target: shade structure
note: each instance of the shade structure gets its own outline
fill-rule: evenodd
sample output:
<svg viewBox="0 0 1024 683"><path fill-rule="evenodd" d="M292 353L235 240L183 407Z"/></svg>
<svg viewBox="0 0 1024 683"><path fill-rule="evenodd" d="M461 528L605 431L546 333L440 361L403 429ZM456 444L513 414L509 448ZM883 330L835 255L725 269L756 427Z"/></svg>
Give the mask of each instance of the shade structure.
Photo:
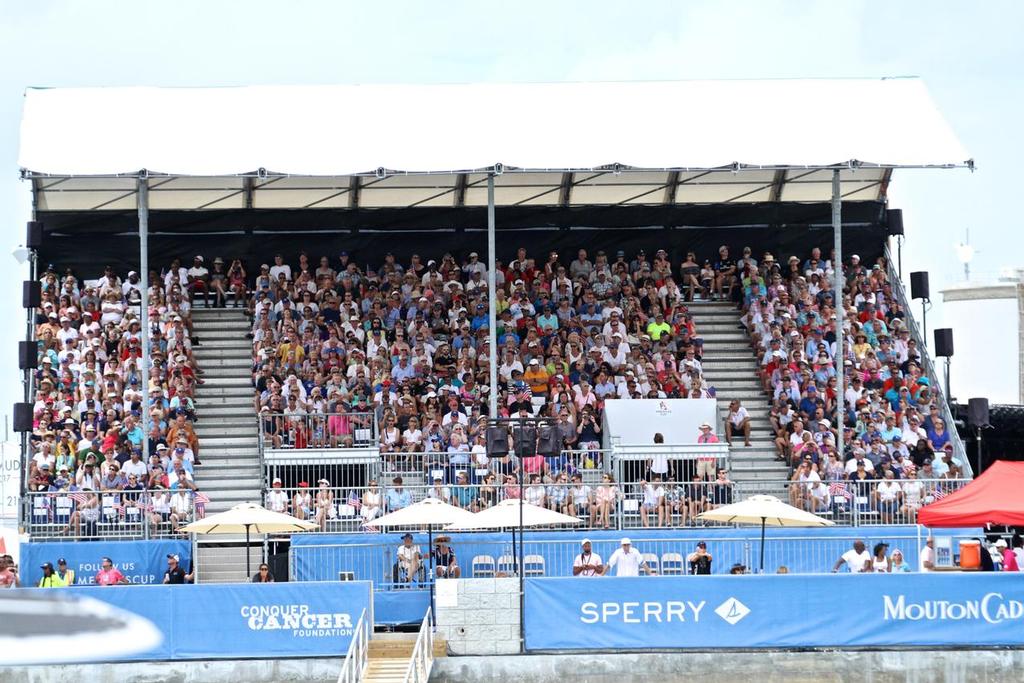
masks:
<svg viewBox="0 0 1024 683"><path fill-rule="evenodd" d="M581 523L578 518L564 514L525 502L520 499L506 499L491 507L474 514L469 520L447 526L448 530L495 529L514 527L535 527L557 525L576 525ZM519 518L522 511L522 519Z"/></svg>
<svg viewBox="0 0 1024 683"><path fill-rule="evenodd" d="M235 534L244 533L246 537L246 577L251 576L249 547L250 533L285 533L314 530L318 528L317 524L299 519L285 514L268 510L254 503L243 503L234 506L227 511L206 517L179 528L180 531L202 534Z"/></svg>
<svg viewBox="0 0 1024 683"><path fill-rule="evenodd" d="M833 522L785 503L776 497L767 495L753 495L739 502L723 506L699 514L698 519L709 521L744 524L759 524L761 529L760 571L764 571L765 533L765 526L795 527L834 526Z"/></svg>
<svg viewBox="0 0 1024 683"><path fill-rule="evenodd" d="M1024 462L996 461L978 477L959 490L923 507L918 514L918 522L927 527L979 527L989 524L1024 526Z"/></svg>
<svg viewBox="0 0 1024 683"><path fill-rule="evenodd" d="M436 527L442 527L452 524L461 523L472 518L474 513L433 498L427 498L409 506L370 521L371 525L378 528L397 527L402 528L424 526L429 528Z"/></svg>

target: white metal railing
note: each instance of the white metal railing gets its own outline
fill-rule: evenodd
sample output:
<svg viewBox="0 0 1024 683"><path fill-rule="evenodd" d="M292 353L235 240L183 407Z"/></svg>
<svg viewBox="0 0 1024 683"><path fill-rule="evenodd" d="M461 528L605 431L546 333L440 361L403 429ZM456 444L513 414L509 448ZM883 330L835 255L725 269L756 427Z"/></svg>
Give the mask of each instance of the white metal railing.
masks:
<svg viewBox="0 0 1024 683"><path fill-rule="evenodd" d="M429 606L420 628L405 676L404 683L427 683L434 659L433 652L433 637L432 612Z"/></svg>
<svg viewBox="0 0 1024 683"><path fill-rule="evenodd" d="M368 663L370 635L370 625L367 615L367 610L364 609L360 616L338 678L338 683L360 683L363 679Z"/></svg>

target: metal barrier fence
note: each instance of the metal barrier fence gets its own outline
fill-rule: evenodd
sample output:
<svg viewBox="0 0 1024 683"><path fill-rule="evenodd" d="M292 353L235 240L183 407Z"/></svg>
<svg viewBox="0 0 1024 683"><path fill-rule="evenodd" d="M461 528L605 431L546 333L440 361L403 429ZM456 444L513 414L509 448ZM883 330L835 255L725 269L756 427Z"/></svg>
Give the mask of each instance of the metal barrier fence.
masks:
<svg viewBox="0 0 1024 683"><path fill-rule="evenodd" d="M467 471L464 478L448 478L438 483L395 486L383 481L384 486L320 487L276 487L266 494L265 505L270 509L319 522L321 531L332 533L373 531L373 518L428 498L437 498L476 513L505 499L522 497L530 503L577 517L581 524L562 528L606 528L613 529L660 528L697 528L727 525L699 520L699 513L758 494L774 495L799 508L811 511L841 526L866 526L915 524L918 510L924 505L940 499L966 485L970 480L893 480L892 485L883 480L822 482L797 482L786 480L771 480L736 483L725 481L659 481L619 484L607 479L607 473L591 473L575 482L562 474L555 480L528 480L521 486L516 474L504 478L487 471L482 477Z"/></svg>
<svg viewBox="0 0 1024 683"><path fill-rule="evenodd" d="M23 497L23 524L27 533L35 540L134 540L158 538L182 538L176 528L203 516L205 505L210 500L203 495L189 491L181 497L173 491L153 492L111 492L76 491L72 492L28 492Z"/></svg>
<svg viewBox="0 0 1024 683"><path fill-rule="evenodd" d="M311 449L374 447L378 445L378 432L374 413L328 413L293 415L282 413L262 412L259 417L259 440L261 448L290 448L298 450Z"/></svg>
<svg viewBox="0 0 1024 683"><path fill-rule="evenodd" d="M613 436L612 461L616 479L621 482L636 482L648 475L648 471L657 463L667 466L671 475L679 479L689 481L696 475L714 478L717 469L730 469L730 449L727 443L699 444L659 444L623 445Z"/></svg>
<svg viewBox="0 0 1024 683"><path fill-rule="evenodd" d="M921 352L922 369L929 378L933 396L933 403L938 406L953 445L954 459L961 468L963 473L969 477L975 474L966 453L965 445L955 426L956 423L938 373L930 353L928 341L918 326L915 318L911 313L910 302L898 273L896 272L891 252L887 244L885 251L888 281L891 283L892 293L907 314L903 319L908 326L912 337L916 340L918 348Z"/></svg>
<svg viewBox="0 0 1024 683"><path fill-rule="evenodd" d="M521 459L512 455L495 457L483 452L478 460L476 453L462 452L456 460L456 464L452 464L452 452L423 452L400 454L383 454L381 477L389 483L397 475L410 483L433 481L433 477L440 476L447 481L454 481L454 473L458 470L471 471L476 478L483 478L488 471L500 476L522 467L527 474L536 473L550 474L562 472L596 475L601 472L610 472L612 465L611 451L606 449L561 450L560 456L546 457L538 455Z"/></svg>
<svg viewBox="0 0 1024 683"><path fill-rule="evenodd" d="M316 567L317 576L373 581L377 590L398 590L423 587L431 581L426 544L416 545L423 555L420 567L413 576L408 576L399 561L399 542L357 544L304 545L292 549L292 576L302 579L294 570L297 563ZM911 571L918 571L919 552L926 540L912 526L901 530L887 529L883 539L872 539L870 534L821 535L803 534L773 538L770 533L765 541L765 573L819 574L832 572L839 558L860 539L871 554L876 540L885 541L889 553L899 549ZM745 574L757 571L760 554L759 531L749 528L743 536L731 538L702 537L695 534L654 539L634 539L633 547L641 553L652 575L684 575L700 573L697 542L703 541L712 560L708 569L712 574L729 574L737 564ZM515 575L516 561L510 540L476 539L472 533L459 535L449 545L456 555L462 578L489 578ZM527 533L524 545L523 576L572 576L574 562L580 555L581 532L555 540L534 540ZM592 540L593 548L604 564L618 547L618 540ZM966 535L952 537L952 547L956 548L959 538L970 538ZM301 560L294 557L297 551L302 555Z"/></svg>

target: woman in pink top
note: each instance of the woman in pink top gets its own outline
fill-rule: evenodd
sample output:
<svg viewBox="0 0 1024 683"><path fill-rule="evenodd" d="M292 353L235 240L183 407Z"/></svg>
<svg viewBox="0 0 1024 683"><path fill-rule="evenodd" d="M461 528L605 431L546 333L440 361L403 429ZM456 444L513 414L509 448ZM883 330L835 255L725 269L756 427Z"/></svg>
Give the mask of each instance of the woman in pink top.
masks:
<svg viewBox="0 0 1024 683"><path fill-rule="evenodd" d="M129 583L128 579L116 568L113 565L110 557L104 557L101 564L101 568L96 575L96 584L102 586L109 586Z"/></svg>
<svg viewBox="0 0 1024 683"><path fill-rule="evenodd" d="M1016 556L1013 549L1009 548L1005 539L1000 538L995 544L996 548L999 550L1002 557L1002 565L1003 571L1007 571L1016 572L1020 571Z"/></svg>

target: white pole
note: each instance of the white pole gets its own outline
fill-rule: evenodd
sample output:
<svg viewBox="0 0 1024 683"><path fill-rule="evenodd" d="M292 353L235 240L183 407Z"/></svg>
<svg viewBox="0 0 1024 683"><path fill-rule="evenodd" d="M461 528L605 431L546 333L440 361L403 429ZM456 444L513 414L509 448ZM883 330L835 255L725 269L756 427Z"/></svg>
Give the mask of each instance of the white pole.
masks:
<svg viewBox="0 0 1024 683"><path fill-rule="evenodd" d="M844 316L843 295L845 280L843 273L840 169L834 169L832 181L832 220L834 235L834 246L835 256L833 265L834 275L834 296L836 320L835 329L837 349L835 359L838 383L836 401L837 434L836 445L838 457L841 462L844 456L844 437L845 415L844 407L845 377L845 346L843 320Z"/></svg>
<svg viewBox="0 0 1024 683"><path fill-rule="evenodd" d="M495 223L494 173L489 173L488 178L487 190L488 202L487 216L488 256L489 337L489 416L492 420L498 417L498 372L496 323L497 319L496 304L496 246Z"/></svg>
<svg viewBox="0 0 1024 683"><path fill-rule="evenodd" d="M148 294L149 283L148 244L148 225L149 217L148 194L148 174L143 173L138 180L137 203L140 246L140 268L141 304L140 308L141 324L141 345L142 349L141 366L141 387L142 391L141 408L141 427L143 432L142 449L142 462L149 463L150 396L149 388L150 362L150 349L149 344L150 332Z"/></svg>

